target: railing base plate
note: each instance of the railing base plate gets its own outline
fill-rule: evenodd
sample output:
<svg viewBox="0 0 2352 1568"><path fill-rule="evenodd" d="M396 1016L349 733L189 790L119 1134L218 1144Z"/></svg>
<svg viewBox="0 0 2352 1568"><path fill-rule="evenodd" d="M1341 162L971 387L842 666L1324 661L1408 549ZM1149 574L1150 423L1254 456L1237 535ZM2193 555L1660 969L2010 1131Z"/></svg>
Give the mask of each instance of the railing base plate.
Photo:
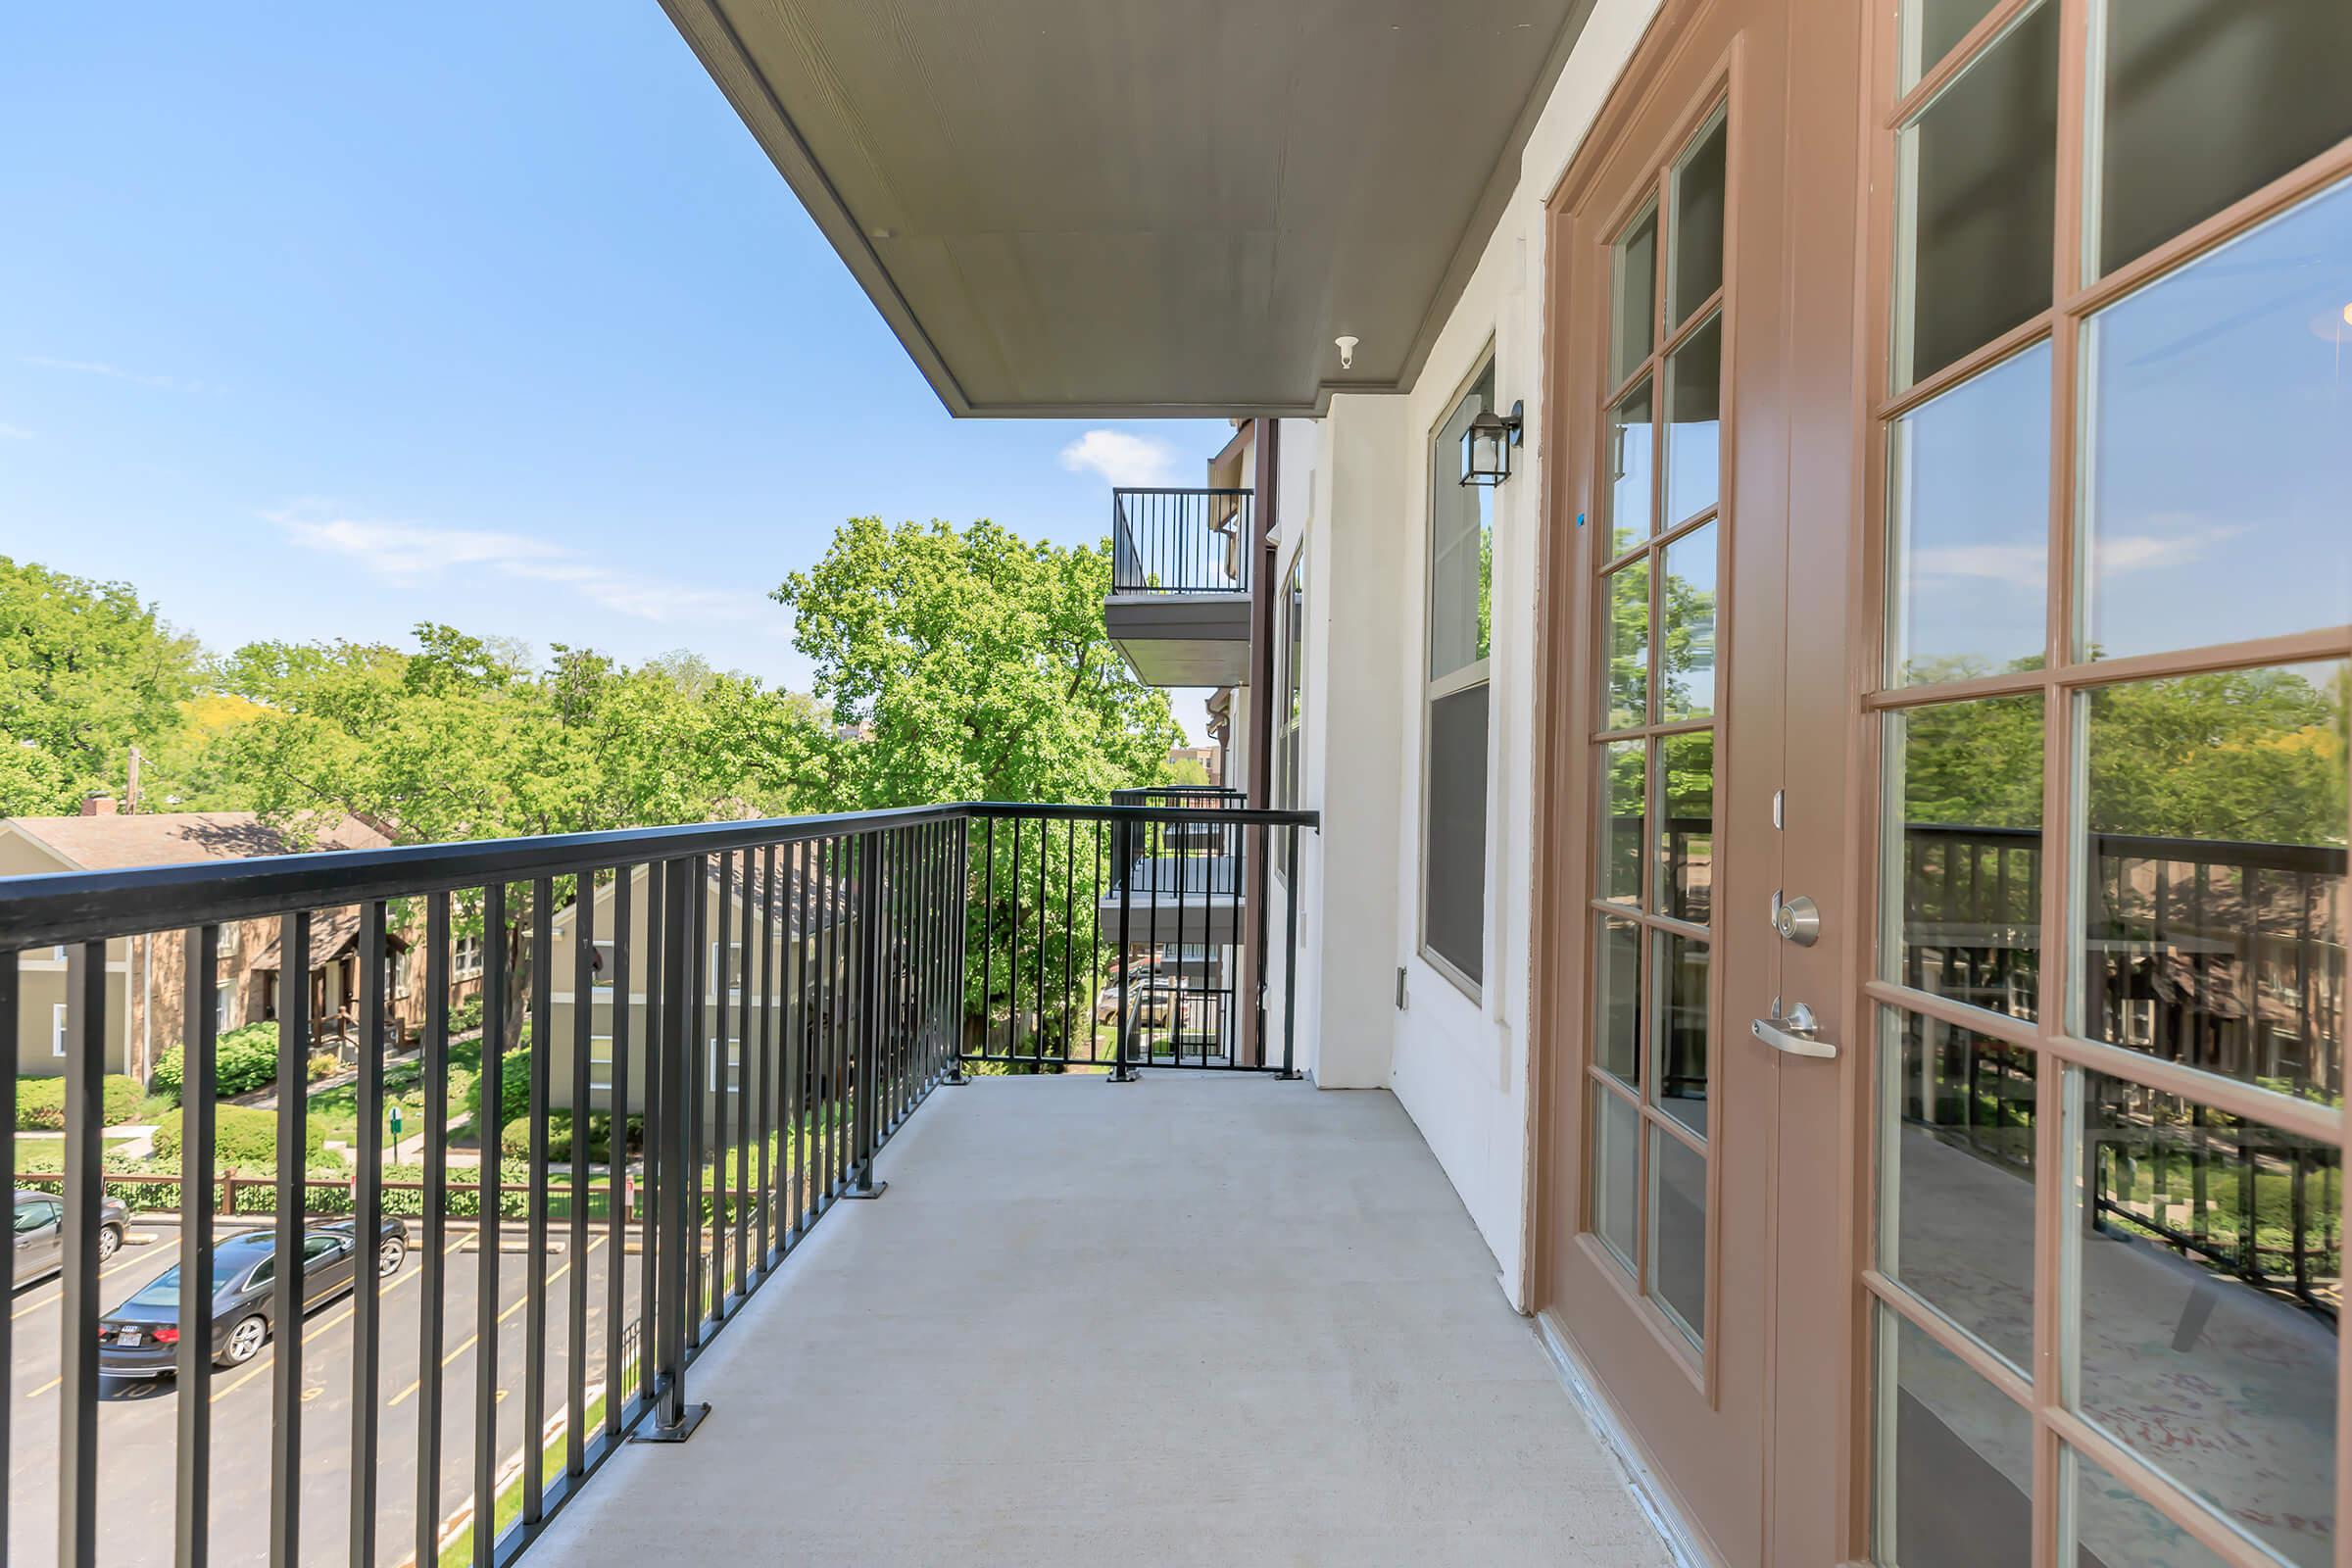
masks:
<svg viewBox="0 0 2352 1568"><path fill-rule="evenodd" d="M862 1189L853 1186L840 1195L843 1199L857 1200L866 1200L878 1199L888 1190L889 1182L877 1180L870 1187Z"/></svg>
<svg viewBox="0 0 2352 1568"><path fill-rule="evenodd" d="M675 1444L685 1442L710 1413L710 1405L707 1403L689 1403L683 1408L678 1424L664 1427L657 1422L650 1422L640 1427L628 1440L631 1444Z"/></svg>

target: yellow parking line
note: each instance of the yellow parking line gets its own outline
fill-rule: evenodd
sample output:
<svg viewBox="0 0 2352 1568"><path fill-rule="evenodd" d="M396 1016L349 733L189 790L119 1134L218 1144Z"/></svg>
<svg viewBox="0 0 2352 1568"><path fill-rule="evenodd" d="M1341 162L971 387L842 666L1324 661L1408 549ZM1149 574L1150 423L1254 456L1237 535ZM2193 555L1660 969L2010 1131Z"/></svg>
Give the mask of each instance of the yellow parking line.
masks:
<svg viewBox="0 0 2352 1568"><path fill-rule="evenodd" d="M218 1402L274 1366L273 1354L270 1361L261 1362L214 1393L212 1402ZM356 1312L356 1299L333 1316L318 1323L303 1335L303 1343L308 1344L332 1328L351 1318ZM379 1299L413 1277L420 1276L422 1270L407 1270L379 1292ZM445 1255L455 1251L464 1239L463 1235L445 1249Z"/></svg>
<svg viewBox="0 0 2352 1568"><path fill-rule="evenodd" d="M478 1344L478 1333L469 1336L442 1358L441 1365L444 1369ZM418 1392L421 1386L421 1378L403 1390L387 1402L386 1409L397 1407ZM502 1311L496 1321L502 1324L527 1304L529 1298L527 1294ZM547 1284L551 1286L567 1272L572 1265L567 1261L547 1277ZM590 1245L588 1251L592 1252L610 1238L599 1235Z"/></svg>
<svg viewBox="0 0 2352 1568"><path fill-rule="evenodd" d="M26 1304L12 1313L12 1321L23 1318L34 1311L43 1309L62 1301L62 1288L58 1294ZM134 1256L126 1258L99 1272L97 1278L102 1280L144 1262L152 1262L152 1257Z"/></svg>

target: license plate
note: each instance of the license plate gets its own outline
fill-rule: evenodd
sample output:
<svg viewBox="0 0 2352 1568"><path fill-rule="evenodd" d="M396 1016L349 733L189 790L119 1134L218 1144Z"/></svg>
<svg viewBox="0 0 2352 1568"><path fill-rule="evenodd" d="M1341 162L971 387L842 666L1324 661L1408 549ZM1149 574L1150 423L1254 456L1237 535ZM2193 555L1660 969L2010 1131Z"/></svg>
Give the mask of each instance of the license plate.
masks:
<svg viewBox="0 0 2352 1568"><path fill-rule="evenodd" d="M120 1335L119 1343L125 1347L135 1347L142 1343L142 1337L139 1331L132 1329L123 1329Z"/></svg>

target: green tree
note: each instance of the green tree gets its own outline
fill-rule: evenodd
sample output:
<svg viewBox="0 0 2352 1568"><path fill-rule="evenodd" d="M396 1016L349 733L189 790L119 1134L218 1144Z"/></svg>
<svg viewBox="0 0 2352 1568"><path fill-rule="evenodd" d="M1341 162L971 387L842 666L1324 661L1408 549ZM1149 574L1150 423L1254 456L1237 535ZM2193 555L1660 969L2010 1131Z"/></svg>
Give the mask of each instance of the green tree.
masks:
<svg viewBox="0 0 2352 1568"><path fill-rule="evenodd" d="M122 792L131 746L155 750L182 727L180 704L195 691L198 650L194 641L173 631L128 583L90 581L0 556L0 814L45 814L72 811L86 792Z"/></svg>
<svg viewBox="0 0 2352 1568"><path fill-rule="evenodd" d="M833 724L795 730L788 761L798 790L836 808L867 808L960 799L1102 803L1114 788L1159 781L1181 737L1165 694L1137 682L1107 637L1102 611L1110 576L1108 545L1067 548L1025 541L986 519L960 530L943 522L889 526L870 516L847 522L814 567L788 577L773 596L796 613L795 644L813 663L815 697L829 705ZM977 892L993 846L995 898L973 898L966 993L989 1018L1012 1018L1041 982L1055 1001L1065 971L1085 983L1095 962L1088 895L1108 870L1109 838L1087 825L1030 826L1015 849L1009 829L975 833L971 853ZM1052 898L1023 900L1015 930L1011 887L1037 889L1043 876ZM990 997L980 999L984 945L998 956L988 967ZM1056 1008L1050 1028L1064 1051Z"/></svg>

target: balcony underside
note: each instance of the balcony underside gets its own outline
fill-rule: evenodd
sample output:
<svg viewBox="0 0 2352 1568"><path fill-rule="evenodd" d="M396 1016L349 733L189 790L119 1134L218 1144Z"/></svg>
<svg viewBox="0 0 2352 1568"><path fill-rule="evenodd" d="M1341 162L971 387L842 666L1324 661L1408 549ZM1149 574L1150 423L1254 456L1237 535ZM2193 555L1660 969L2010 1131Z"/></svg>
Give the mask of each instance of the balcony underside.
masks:
<svg viewBox="0 0 2352 1568"><path fill-rule="evenodd" d="M1157 687L1218 687L1248 683L1250 597L1246 593L1223 594L1133 594L1109 596L1103 601L1106 631L1142 682Z"/></svg>
<svg viewBox="0 0 2352 1568"><path fill-rule="evenodd" d="M624 1562L1062 1563L1643 1564L1667 1559L1617 1469L1569 1400L1530 1327L1500 1298L1492 1257L1418 1134L1387 1093L1319 1093L1302 1084L1157 1072L1126 1087L1096 1077L999 1078L935 1093L880 1157L888 1195L830 1216L689 1371L689 1396L714 1408L687 1445L623 1448L531 1552L540 1566Z"/></svg>

